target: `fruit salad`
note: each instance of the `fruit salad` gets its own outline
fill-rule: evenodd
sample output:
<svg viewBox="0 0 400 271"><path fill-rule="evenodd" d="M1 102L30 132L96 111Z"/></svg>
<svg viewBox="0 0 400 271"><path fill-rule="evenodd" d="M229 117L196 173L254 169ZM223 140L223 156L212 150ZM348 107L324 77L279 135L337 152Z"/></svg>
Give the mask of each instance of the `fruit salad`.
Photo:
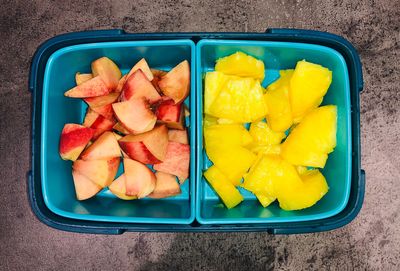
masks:
<svg viewBox="0 0 400 271"><path fill-rule="evenodd" d="M336 145L337 109L335 105L320 106L324 96L327 92L332 81L332 72L323 66L302 60L297 63L294 69L281 70L279 78L264 89L262 83L265 73L265 67L263 62L242 52L237 52L231 55L218 59L214 70L205 74L203 131L205 151L213 165L204 171L204 177L220 198L227 208L232 208L244 201L239 189L245 189L253 193L264 208L277 201L283 210L299 210L313 206L327 193L329 188L326 179L319 170L325 166L329 153L333 152Z"/></svg>
<svg viewBox="0 0 400 271"><path fill-rule="evenodd" d="M76 86L63 94L67 97L83 99L88 108L82 124L66 123L61 133L59 151L61 159L73 161L72 174L77 200L90 199L106 187L117 197L124 200L132 200L146 197L159 199L174 196L181 193L180 185L189 178L190 149L187 131L185 125L185 118L189 113L183 102L189 96L190 82L190 70L188 61L183 61L169 71L151 69L145 59L138 61L124 76L117 65L109 58L103 57L91 62L91 73L84 74L77 72L75 78ZM124 167L124 173L116 178L121 161Z"/></svg>

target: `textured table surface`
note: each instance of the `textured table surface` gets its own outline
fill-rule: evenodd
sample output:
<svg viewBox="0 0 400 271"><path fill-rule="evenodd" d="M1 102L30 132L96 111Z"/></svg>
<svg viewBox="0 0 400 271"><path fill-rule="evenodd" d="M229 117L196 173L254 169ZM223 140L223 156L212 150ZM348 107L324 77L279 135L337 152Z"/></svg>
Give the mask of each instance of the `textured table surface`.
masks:
<svg viewBox="0 0 400 271"><path fill-rule="evenodd" d="M195 269L212 270L400 270L400 116L400 48L400 4L399 0L368 1L359 3L353 0L313 1L174 1L170 0L140 1L92 1L90 5L79 1L18 1L1 1L0 15L0 49L0 180L2 184L0 190L0 270L191 270ZM362 165L366 172L367 179L365 203L358 217L350 224L341 229L330 232L304 235L274 236L262 233L197 234L127 233L120 236L104 236L67 233L52 229L39 222L32 213L28 204L25 181L25 175L30 166L30 109L31 98L27 85L30 60L35 50L41 42L60 33L83 30L121 28L131 32L196 31L263 31L268 27L291 27L323 30L342 35L351 41L359 51L363 64L365 87L361 100Z"/></svg>

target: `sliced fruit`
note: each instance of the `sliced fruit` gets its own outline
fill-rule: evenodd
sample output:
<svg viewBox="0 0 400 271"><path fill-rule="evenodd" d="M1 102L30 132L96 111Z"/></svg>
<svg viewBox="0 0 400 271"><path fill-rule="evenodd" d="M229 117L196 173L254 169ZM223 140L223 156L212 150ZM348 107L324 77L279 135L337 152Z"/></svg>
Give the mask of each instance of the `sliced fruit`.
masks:
<svg viewBox="0 0 400 271"><path fill-rule="evenodd" d="M146 164L154 164L159 163L165 159L166 157L168 141L168 130L165 125L155 127L153 130L141 134L135 135L128 135L124 137L118 141L121 148L130 158Z"/></svg>
<svg viewBox="0 0 400 271"><path fill-rule="evenodd" d="M113 92L107 95L101 96L96 97L84 98L84 101L91 107L99 107L107 105L115 102L118 98L120 94L115 92Z"/></svg>
<svg viewBox="0 0 400 271"><path fill-rule="evenodd" d="M210 114L216 117L228 119L238 122L243 123L256 121L264 118L267 113L267 108L263 96L263 90L259 81L251 78L245 78L235 77L230 79L229 79L221 90L219 94L210 107Z"/></svg>
<svg viewBox="0 0 400 271"><path fill-rule="evenodd" d="M311 170L301 175L302 182L303 180L303 185L298 187L292 187L278 198L279 202L281 208L285 210L298 210L310 207L316 203L328 192L329 188L325 178L318 170Z"/></svg>
<svg viewBox="0 0 400 271"><path fill-rule="evenodd" d="M208 182L215 191L220 198L228 209L230 209L236 206L243 201L243 197L238 190L231 182L227 180L225 175L215 166L212 166L204 172L204 176Z"/></svg>
<svg viewBox="0 0 400 271"><path fill-rule="evenodd" d="M100 115L98 115L98 116L94 122L90 125L90 128L95 129L94 136L93 134L93 139L97 139L100 135L106 131L111 131L113 126L115 125L115 121L114 120L110 120Z"/></svg>
<svg viewBox="0 0 400 271"><path fill-rule="evenodd" d="M203 130L206 127L217 124L217 118L206 114L203 119Z"/></svg>
<svg viewBox="0 0 400 271"><path fill-rule="evenodd" d="M113 120L113 116L114 114L112 106L112 104L108 104L103 106L93 107L91 108L92 110L106 118L106 119Z"/></svg>
<svg viewBox="0 0 400 271"><path fill-rule="evenodd" d="M145 197L150 194L154 190L156 182L156 178L153 172L145 165L139 162L130 159L124 158L124 163L126 190L126 196L135 196L139 199Z"/></svg>
<svg viewBox="0 0 400 271"><path fill-rule="evenodd" d="M272 197L268 195L256 194L256 196L258 200L264 208L267 207L277 199L274 197Z"/></svg>
<svg viewBox="0 0 400 271"><path fill-rule="evenodd" d="M306 115L303 119L291 132L285 141L282 145L281 156L291 163L298 166L306 166L324 168L329 153L333 151L336 145L337 115L337 107L332 105L327 105L315 109Z"/></svg>
<svg viewBox="0 0 400 271"><path fill-rule="evenodd" d="M125 174L123 174L113 181L109 187L108 187L111 193L112 193L119 198L125 200L133 200L138 198L135 196L127 196L126 193L126 185Z"/></svg>
<svg viewBox="0 0 400 271"><path fill-rule="evenodd" d="M264 94L264 98L268 109L268 113L266 117L268 123L273 131L280 132L284 132L292 126L293 122L289 97L290 80L293 74L293 70L281 70L280 73L281 77L276 81L267 87L266 93Z"/></svg>
<svg viewBox="0 0 400 271"><path fill-rule="evenodd" d="M158 83L165 74L166 76L167 72L165 71L155 69L151 69L151 71L153 75L153 80L151 82L158 92L161 94L162 92L158 85Z"/></svg>
<svg viewBox="0 0 400 271"><path fill-rule="evenodd" d="M302 118L308 112L317 107L321 104L323 97L327 92L332 80L332 72L328 69L320 65L308 62L304 60L299 62L298 61L292 77L290 81L290 85L289 96L293 118L295 123L298 123Z"/></svg>
<svg viewBox="0 0 400 271"><path fill-rule="evenodd" d="M229 77L221 72L214 71L212 72L207 72L205 76L205 81L204 102L204 113L206 114L210 114L210 108L215 99L218 95L219 94L221 89L225 84Z"/></svg>
<svg viewBox="0 0 400 271"><path fill-rule="evenodd" d="M178 177L182 184L189 176L190 154L190 146L186 144L182 144L177 142L169 142L167 148L167 152L164 160L160 163L153 166L154 170L160 171L174 175Z"/></svg>
<svg viewBox="0 0 400 271"><path fill-rule="evenodd" d="M113 127L113 129L125 135L130 134L130 133L121 123L117 122Z"/></svg>
<svg viewBox="0 0 400 271"><path fill-rule="evenodd" d="M212 125L204 127L204 136L206 149L213 146L223 146L221 145L227 146L231 145L238 146L246 146L252 143L253 139L248 131L244 127L243 125L239 124L219 124L215 125Z"/></svg>
<svg viewBox="0 0 400 271"><path fill-rule="evenodd" d="M89 127L95 122L99 115L99 114L94 111L90 108L87 108L87 109L83 123L83 126L88 127Z"/></svg>
<svg viewBox="0 0 400 271"><path fill-rule="evenodd" d="M76 196L78 200L85 200L90 198L94 196L100 191L102 190L102 187L93 182L85 176L74 170L72 172Z"/></svg>
<svg viewBox="0 0 400 271"><path fill-rule="evenodd" d="M125 101L129 100L133 98L144 98L152 104L158 101L162 98L161 97L150 81L148 79L142 70L139 69L130 75L127 79L123 87L120 100Z"/></svg>
<svg viewBox="0 0 400 271"><path fill-rule="evenodd" d="M279 155L281 152L281 145L251 145L249 148L252 152L260 154L274 154Z"/></svg>
<svg viewBox="0 0 400 271"><path fill-rule="evenodd" d="M235 185L239 185L241 180L243 176L248 170L256 158L255 154L243 147L239 146L211 146L206 149L207 154L209 158L214 164L218 169L222 171L226 177L226 179Z"/></svg>
<svg viewBox="0 0 400 271"><path fill-rule="evenodd" d="M114 110L116 116L120 123L128 130L132 133L142 133L153 129L157 119L156 117L150 109L148 103L142 98L135 98L124 102L114 103L112 106Z"/></svg>
<svg viewBox="0 0 400 271"><path fill-rule="evenodd" d="M80 85L85 82L93 78L93 75L89 73L90 74L82 74L78 72L77 72L75 76L75 80L77 85Z"/></svg>
<svg viewBox="0 0 400 271"><path fill-rule="evenodd" d="M218 58L215 68L216 71L223 72L224 74L245 77L251 77L263 81L265 73L263 61L257 59L253 57L242 52L237 52L233 54L219 59Z"/></svg>
<svg viewBox="0 0 400 271"><path fill-rule="evenodd" d="M119 157L114 158L107 160L76 160L73 164L73 170L83 175L95 183L103 188L110 185L114 179L117 172L120 161Z"/></svg>
<svg viewBox="0 0 400 271"><path fill-rule="evenodd" d="M290 164L277 155L263 155L251 168L248 174L244 178L243 187L248 190L257 195L267 196L272 199L278 197L286 192L291 187L296 187L303 184L297 173L296 169Z"/></svg>
<svg viewBox="0 0 400 271"><path fill-rule="evenodd" d="M175 104L173 100L169 99L171 100L166 100L161 102L157 107L155 112L158 122L165 124L170 128L175 129L184 129L184 113L182 104Z"/></svg>
<svg viewBox="0 0 400 271"><path fill-rule="evenodd" d="M176 176L167 173L161 172L157 172L155 173L156 179L156 184L155 188L151 194L148 196L151 198L156 198L156 199L169 197L174 196L175 196L181 193L181 190L179 185L176 180Z"/></svg>
<svg viewBox="0 0 400 271"><path fill-rule="evenodd" d="M121 135L114 132L113 133L113 134L117 141L123 137L122 135L121 137Z"/></svg>
<svg viewBox="0 0 400 271"><path fill-rule="evenodd" d="M92 144L81 154L81 159L86 160L99 160L110 159L116 157L120 157L121 154L118 142L112 132L106 131Z"/></svg>
<svg viewBox="0 0 400 271"><path fill-rule="evenodd" d="M120 70L116 64L110 59L106 57L102 57L92 62L91 67L93 76L100 76L106 85L108 89L114 90L117 86L120 79L122 75Z"/></svg>
<svg viewBox="0 0 400 271"><path fill-rule="evenodd" d="M153 78L153 74L149 67L149 66L144 58L143 58L137 62L132 68L129 73L128 72L127 78L129 77L135 72L140 69L145 74L149 81L152 81L154 77Z"/></svg>
<svg viewBox="0 0 400 271"><path fill-rule="evenodd" d="M260 121L259 122L255 122L250 125L249 133L252 137L254 139L254 143L257 145L276 145L280 144L282 140L286 137L285 133L281 132L274 132L269 126L266 122Z"/></svg>
<svg viewBox="0 0 400 271"><path fill-rule="evenodd" d="M111 92L112 89L107 87L103 80L102 80L100 76L97 76L71 89L64 93L65 96L75 98L84 98L101 96L106 95Z"/></svg>
<svg viewBox="0 0 400 271"><path fill-rule="evenodd" d="M175 103L183 102L185 98L189 95L190 85L190 69L188 61L184 60L176 66L165 75L161 79L158 84L163 94L173 99Z"/></svg>
<svg viewBox="0 0 400 271"><path fill-rule="evenodd" d="M170 129L168 132L168 140L170 141L177 142L183 144L189 144L187 132L186 130L178 130Z"/></svg>
<svg viewBox="0 0 400 271"><path fill-rule="evenodd" d="M118 93L122 92L124 84L125 84L126 80L128 75L126 74L123 76L122 76L118 83L117 88L116 86L115 92Z"/></svg>
<svg viewBox="0 0 400 271"><path fill-rule="evenodd" d="M68 160L75 161L79 156L89 142L92 138L94 134L94 130L81 125L75 124L65 124L65 125L61 133L59 147L59 151L60 155L63 160Z"/></svg>

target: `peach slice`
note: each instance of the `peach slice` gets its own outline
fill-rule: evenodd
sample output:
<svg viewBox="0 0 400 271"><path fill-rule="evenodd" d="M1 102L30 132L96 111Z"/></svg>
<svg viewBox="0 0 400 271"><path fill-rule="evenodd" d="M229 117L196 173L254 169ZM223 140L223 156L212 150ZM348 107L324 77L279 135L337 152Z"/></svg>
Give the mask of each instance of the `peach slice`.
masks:
<svg viewBox="0 0 400 271"><path fill-rule="evenodd" d="M117 122L113 127L114 130L119 132L125 135L130 134L130 133L121 123Z"/></svg>
<svg viewBox="0 0 400 271"><path fill-rule="evenodd" d="M98 114L97 118L95 120L90 126L90 128L95 129L94 136L93 134L93 139L97 139L100 135L106 131L111 131L116 122L114 121L116 120L110 120Z"/></svg>
<svg viewBox="0 0 400 271"><path fill-rule="evenodd" d="M74 161L78 158L81 153L92 138L94 134L94 130L81 125L75 124L65 124L65 125L61 133L60 141L59 146L59 151L60 155L63 160L69 160Z"/></svg>
<svg viewBox="0 0 400 271"><path fill-rule="evenodd" d="M90 127L96 120L98 118L99 114L94 111L90 108L87 108L87 109L84 120L82 125L86 127Z"/></svg>
<svg viewBox="0 0 400 271"><path fill-rule="evenodd" d="M93 182L85 176L74 170L72 172L75 190L76 196L78 200L85 200L90 198L94 196L100 191L102 190L102 187Z"/></svg>
<svg viewBox="0 0 400 271"><path fill-rule="evenodd" d="M110 59L106 57L102 57L92 62L91 67L93 76L95 76L99 75L103 80L108 89L114 90L116 88L121 77L121 72L117 65Z"/></svg>
<svg viewBox="0 0 400 271"><path fill-rule="evenodd" d="M158 164L155 164L153 168L155 170L167 173L174 175L178 177L181 183L182 183L187 179L189 175L190 153L190 146L186 144L182 144L177 142L173 142L169 141L167 149L167 153L164 161Z"/></svg>
<svg viewBox="0 0 400 271"><path fill-rule="evenodd" d="M155 114L157 118L158 122L166 124L169 128L184 130L184 109L181 103L179 104L175 104L173 100L169 99L170 100L165 100L160 103L157 107Z"/></svg>
<svg viewBox="0 0 400 271"><path fill-rule="evenodd" d="M168 130L165 125L164 125L153 128L155 129L141 134L135 135L128 135L124 137L118 141L121 148L130 158L146 164L152 164L159 163L165 159L167 149L168 141Z"/></svg>
<svg viewBox="0 0 400 271"><path fill-rule="evenodd" d="M146 76L149 81L152 81L153 79L153 75L150 69L148 64L144 58L143 58L137 62L132 68L128 74L127 77L128 78L135 72L140 69Z"/></svg>
<svg viewBox="0 0 400 271"><path fill-rule="evenodd" d="M112 104L109 104L105 105L96 107L92 107L91 109L102 116L106 118L106 119L113 120L113 116L114 114L112 106Z"/></svg>
<svg viewBox="0 0 400 271"><path fill-rule="evenodd" d="M125 200L133 200L138 198L135 196L127 196L126 193L126 185L125 174L121 174L117 179L115 179L109 187L110 192L119 198Z"/></svg>
<svg viewBox="0 0 400 271"><path fill-rule="evenodd" d="M82 74L78 72L77 72L75 76L75 80L77 85L80 85L85 82L93 78L93 75L89 73L90 74Z"/></svg>
<svg viewBox="0 0 400 271"><path fill-rule="evenodd" d="M128 75L126 73L119 81L117 86L115 90L116 93L120 93L121 92L126 81Z"/></svg>
<svg viewBox="0 0 400 271"><path fill-rule="evenodd" d="M124 163L126 191L126 196L135 196L139 199L145 197L150 194L154 190L156 182L156 178L153 172L145 165L139 162L130 159L124 158Z"/></svg>
<svg viewBox="0 0 400 271"><path fill-rule="evenodd" d="M163 93L165 95L173 99L175 103L181 103L189 95L190 83L190 69L189 64L187 60L180 63L165 75L161 79L158 83L158 85Z"/></svg>
<svg viewBox="0 0 400 271"><path fill-rule="evenodd" d="M99 160L110 159L116 157L120 157L121 155L119 145L117 140L112 132L106 131L92 144L82 153L80 158L83 160Z"/></svg>
<svg viewBox="0 0 400 271"><path fill-rule="evenodd" d="M159 93L162 93L160 87L159 89L158 83L165 74L166 76L167 72L165 71L155 69L151 69L151 71L153 75L154 78L153 79L151 82L156 89Z"/></svg>
<svg viewBox="0 0 400 271"><path fill-rule="evenodd" d="M156 199L169 197L174 196L175 196L181 193L181 190L175 176L170 174L159 171L155 173L156 179L156 185L154 190L153 191L149 196L151 198L156 198Z"/></svg>
<svg viewBox="0 0 400 271"><path fill-rule="evenodd" d="M84 101L91 107L98 107L107 105L116 102L120 94L116 92L113 92L107 95L101 96L96 97L84 98Z"/></svg>
<svg viewBox="0 0 400 271"><path fill-rule="evenodd" d="M76 160L73 164L73 170L83 175L95 183L103 188L110 185L114 179L119 167L120 158L118 157L107 160Z"/></svg>
<svg viewBox="0 0 400 271"><path fill-rule="evenodd" d="M123 91L122 91L120 100L125 101L129 100L133 98L140 98L145 97L151 104L156 102L161 99L160 95L146 76L143 71L139 69L130 75L127 79L123 87Z"/></svg>
<svg viewBox="0 0 400 271"><path fill-rule="evenodd" d="M168 140L170 141L177 142L183 144L189 144L188 139L187 131L185 130L176 130L172 129L168 131Z"/></svg>
<svg viewBox="0 0 400 271"><path fill-rule="evenodd" d="M150 109L149 105L144 98L133 98L132 100L112 104L115 114L120 123L128 130L132 133L142 133L153 129L157 119L156 117Z"/></svg>
<svg viewBox="0 0 400 271"><path fill-rule="evenodd" d="M110 93L112 89L107 87L107 86L99 75L65 92L64 95L68 97L77 98L84 98L101 96L106 95Z"/></svg>

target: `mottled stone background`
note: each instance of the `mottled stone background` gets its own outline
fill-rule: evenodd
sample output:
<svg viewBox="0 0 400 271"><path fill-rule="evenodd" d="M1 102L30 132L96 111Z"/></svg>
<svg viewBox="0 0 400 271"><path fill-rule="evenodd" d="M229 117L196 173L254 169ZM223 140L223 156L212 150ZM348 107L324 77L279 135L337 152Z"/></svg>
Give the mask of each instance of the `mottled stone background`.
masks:
<svg viewBox="0 0 400 271"><path fill-rule="evenodd" d="M400 144L399 135L400 129L399 48L400 0L362 1L347 0L321 1L314 0L308 1L166 1L162 0L148 1L92 1L88 4L81 1L1 1L0 5L0 154L1 160L0 180L2 184L0 190L0 270L191 270L195 269L212 270L400 270ZM263 31L268 27L291 27L324 30L342 35L351 41L359 51L363 64L365 88L361 96L362 164L367 174L366 199L360 214L352 223L341 229L330 232L304 235L276 236L259 233L198 234L126 233L120 236L102 236L67 233L52 229L39 222L32 213L28 204L25 181L25 174L29 168L30 109L31 96L27 87L30 60L38 45L52 36L66 32L93 29L122 28L130 32L179 31Z"/></svg>

